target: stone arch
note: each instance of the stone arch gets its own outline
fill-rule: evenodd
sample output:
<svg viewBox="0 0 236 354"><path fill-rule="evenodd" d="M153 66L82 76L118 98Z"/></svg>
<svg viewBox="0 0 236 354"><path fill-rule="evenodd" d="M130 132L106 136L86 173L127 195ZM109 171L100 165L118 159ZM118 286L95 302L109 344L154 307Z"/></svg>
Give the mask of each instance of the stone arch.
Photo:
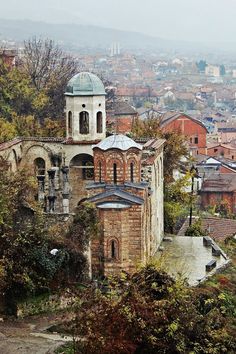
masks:
<svg viewBox="0 0 236 354"><path fill-rule="evenodd" d="M85 153L75 155L70 161L69 164L69 181L72 193L71 194L71 200L70 204L72 211L78 204L78 202L87 197L88 193L86 187L88 181L94 180L94 167L93 156Z"/></svg>
<svg viewBox="0 0 236 354"><path fill-rule="evenodd" d="M52 150L47 146L46 146L42 143L36 143L28 147L24 153L26 155L28 154L30 150L37 148L40 148L44 150L48 153L48 155L52 153Z"/></svg>
<svg viewBox="0 0 236 354"><path fill-rule="evenodd" d="M15 172L17 170L18 164L18 159L17 154L15 149L12 149L12 154L13 156L11 164L11 168L12 172Z"/></svg>
<svg viewBox="0 0 236 354"><path fill-rule="evenodd" d="M79 118L79 133L84 135L89 134L89 113L86 111L82 111L81 113L80 111Z"/></svg>
<svg viewBox="0 0 236 354"><path fill-rule="evenodd" d="M93 156L90 156L92 155L81 153L83 154L78 154L73 157L70 162L70 168L75 168L81 171L81 178L84 179L93 179L94 177L94 165Z"/></svg>
<svg viewBox="0 0 236 354"><path fill-rule="evenodd" d="M28 168L32 170L32 173L35 173L35 167L34 163L35 159L40 158L44 160L45 162L45 172L51 165L51 161L50 157L52 154L52 152L50 148L42 144L38 143L30 146L25 150L24 155L22 162L24 161L24 166L30 167Z"/></svg>
<svg viewBox="0 0 236 354"><path fill-rule="evenodd" d="M34 165L35 175L45 175L46 173L46 164L44 159L40 157L39 157L34 160Z"/></svg>

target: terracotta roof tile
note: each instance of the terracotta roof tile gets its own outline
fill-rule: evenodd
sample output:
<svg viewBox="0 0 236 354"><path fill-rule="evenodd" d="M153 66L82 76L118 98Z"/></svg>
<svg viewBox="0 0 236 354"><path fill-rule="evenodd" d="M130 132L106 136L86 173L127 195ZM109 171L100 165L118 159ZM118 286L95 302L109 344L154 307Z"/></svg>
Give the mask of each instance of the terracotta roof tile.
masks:
<svg viewBox="0 0 236 354"><path fill-rule="evenodd" d="M202 222L202 228L207 231L206 233L215 240L217 241L224 240L227 238L236 234L236 220L232 219L219 218L215 217L208 217L210 218L205 218L201 220ZM189 219L186 219L180 230L178 234L178 236L184 236L187 229L189 225Z"/></svg>

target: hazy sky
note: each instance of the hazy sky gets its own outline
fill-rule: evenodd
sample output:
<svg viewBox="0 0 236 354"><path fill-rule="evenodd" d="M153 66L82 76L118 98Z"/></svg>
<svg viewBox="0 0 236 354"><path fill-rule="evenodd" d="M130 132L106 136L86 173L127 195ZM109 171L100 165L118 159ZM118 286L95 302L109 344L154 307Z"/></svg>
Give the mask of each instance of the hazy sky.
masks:
<svg viewBox="0 0 236 354"><path fill-rule="evenodd" d="M11 19L25 19L38 20L56 23L72 22L77 23L90 24L120 29L136 31L164 38L196 41L235 42L236 36L236 0L62 0L0 0L0 17Z"/></svg>

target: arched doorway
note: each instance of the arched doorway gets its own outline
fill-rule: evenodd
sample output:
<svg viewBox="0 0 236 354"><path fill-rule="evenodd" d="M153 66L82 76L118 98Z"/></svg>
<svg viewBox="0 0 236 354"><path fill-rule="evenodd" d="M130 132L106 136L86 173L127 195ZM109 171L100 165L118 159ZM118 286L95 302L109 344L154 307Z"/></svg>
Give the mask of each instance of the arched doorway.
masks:
<svg viewBox="0 0 236 354"><path fill-rule="evenodd" d="M46 166L45 161L43 158L39 157L34 160L34 169L36 177L38 175L45 175Z"/></svg>
<svg viewBox="0 0 236 354"><path fill-rule="evenodd" d="M71 204L72 208L77 207L78 201L82 199L87 197L87 193L86 186L88 182L94 180L94 167L93 156L86 154L79 154L74 156L70 162L70 166L69 179L72 190L71 196L72 196Z"/></svg>

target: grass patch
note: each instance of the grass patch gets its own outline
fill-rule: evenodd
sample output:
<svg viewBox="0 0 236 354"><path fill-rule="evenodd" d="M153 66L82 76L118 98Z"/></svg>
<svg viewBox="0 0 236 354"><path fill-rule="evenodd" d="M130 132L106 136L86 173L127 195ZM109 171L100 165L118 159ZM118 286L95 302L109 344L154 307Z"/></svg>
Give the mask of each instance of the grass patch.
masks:
<svg viewBox="0 0 236 354"><path fill-rule="evenodd" d="M56 349L54 353L57 354L75 354L76 352L74 345L74 343L70 342L71 343L67 343Z"/></svg>

